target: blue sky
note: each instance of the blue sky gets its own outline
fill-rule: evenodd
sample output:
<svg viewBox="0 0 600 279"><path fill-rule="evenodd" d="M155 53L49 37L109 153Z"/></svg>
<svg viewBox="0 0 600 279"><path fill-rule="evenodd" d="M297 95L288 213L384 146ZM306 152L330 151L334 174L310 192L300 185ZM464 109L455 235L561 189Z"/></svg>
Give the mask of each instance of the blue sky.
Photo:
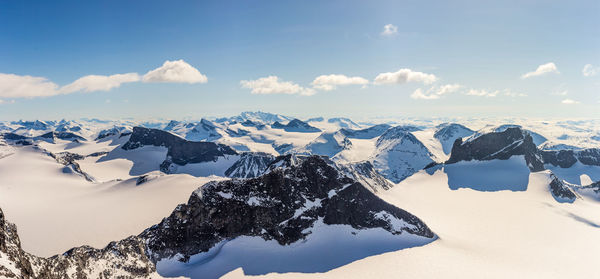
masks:
<svg viewBox="0 0 600 279"><path fill-rule="evenodd" d="M600 117L600 2L595 1L309 1L1 1L0 9L0 120L30 119L151 117L174 118L233 115L246 110L260 110L299 116L414 116L471 117L476 116ZM327 86L313 83L320 75ZM166 74L169 68L182 76ZM97 76L71 84L89 75ZM174 63L163 67L166 60Z"/></svg>

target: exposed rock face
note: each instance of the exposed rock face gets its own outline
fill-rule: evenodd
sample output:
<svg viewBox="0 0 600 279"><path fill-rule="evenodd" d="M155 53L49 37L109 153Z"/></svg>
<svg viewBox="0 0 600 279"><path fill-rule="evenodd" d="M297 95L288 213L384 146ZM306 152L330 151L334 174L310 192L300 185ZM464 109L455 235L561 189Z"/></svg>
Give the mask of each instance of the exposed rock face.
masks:
<svg viewBox="0 0 600 279"><path fill-rule="evenodd" d="M100 140L108 137L117 135L121 136L122 135L126 135L132 133L131 128L123 126L115 126L112 128L103 130L98 133L98 135L95 140Z"/></svg>
<svg viewBox="0 0 600 279"><path fill-rule="evenodd" d="M505 160L514 155L524 155L526 161L531 171L540 171L544 169L542 157L539 153L537 148L530 134L518 127L510 127L501 132L493 132L482 134L478 134L469 138L463 142L462 138L458 138L453 145L451 155L446 164L456 163L460 161L481 160L491 160L496 159Z"/></svg>
<svg viewBox="0 0 600 279"><path fill-rule="evenodd" d="M87 156L82 155L74 153L66 152L53 153L46 150L44 151L53 158L59 163L64 165L66 169L65 170L71 171L79 174L84 177L88 181L93 182L96 180L92 176L82 170L80 166L75 160L82 160L89 156L92 157L100 156L108 152L99 152L93 153Z"/></svg>
<svg viewBox="0 0 600 279"><path fill-rule="evenodd" d="M578 161L585 165L600 166L600 148L587 148L589 149L575 150L542 150L541 153L543 157L544 163L549 164L563 168L568 168L574 165Z"/></svg>
<svg viewBox="0 0 600 279"><path fill-rule="evenodd" d="M275 158L275 156L266 153L258 152L247 152L241 154L240 159L224 172L227 177L238 178L250 178L257 177L263 174L269 165Z"/></svg>
<svg viewBox="0 0 600 279"><path fill-rule="evenodd" d="M287 143L279 144L273 143L272 145L275 150L280 154L282 155L287 153L295 147L291 144Z"/></svg>
<svg viewBox="0 0 600 279"><path fill-rule="evenodd" d="M553 174L551 174L551 181L549 185L550 191L555 199L559 202L566 202L573 203L577 197L577 196L573 190L567 185L557 177Z"/></svg>
<svg viewBox="0 0 600 279"><path fill-rule="evenodd" d="M271 126L272 128L277 129L283 129L288 132L302 132L307 133L316 132L320 132L321 130L317 128L312 126L305 122L298 119L292 119L288 124L284 125L279 122L274 122Z"/></svg>
<svg viewBox="0 0 600 279"><path fill-rule="evenodd" d="M380 136L376 143L376 149L371 159L376 169L385 177L393 182L397 183L424 168L433 162L433 156L425 146L411 133L416 128L411 126L399 126L390 129Z"/></svg>
<svg viewBox="0 0 600 279"><path fill-rule="evenodd" d="M165 131L140 127L134 127L131 135L128 141L121 147L126 150L132 150L146 145L155 146L162 146L168 148L167 157L165 161L161 164L161 170L167 170L172 162L178 165L185 165L189 163L198 163L211 161L215 161L220 157L227 155L234 155L238 154L233 149L228 146L211 142L199 142L189 141Z"/></svg>
<svg viewBox="0 0 600 279"><path fill-rule="evenodd" d="M382 190L388 190L394 186L384 177L376 171L373 165L369 160L361 162L343 165L340 166L341 170L357 181L361 183L369 189L376 193Z"/></svg>
<svg viewBox="0 0 600 279"><path fill-rule="evenodd" d="M381 135L386 131L391 128L391 126L386 124L380 124L371 127L359 130L350 129L346 128L341 129L340 132L347 136L348 138L363 139L371 139L377 137Z"/></svg>
<svg viewBox="0 0 600 279"><path fill-rule="evenodd" d="M221 241L239 236L258 236L268 240L274 240L283 245L292 243L305 238L311 231L312 226L317 220L321 220L326 224L346 224L358 229L381 227L393 234L408 233L433 238L434 234L425 224L416 217L405 211L389 204L380 199L355 180L343 175L319 156L301 157L282 156L273 162L265 175L257 178L208 183L193 193L187 204L179 205L167 219L143 232L140 236L145 239L153 261L181 254L186 261L192 255L207 251Z"/></svg>
<svg viewBox="0 0 600 279"><path fill-rule="evenodd" d="M22 250L16 226L6 221L1 208L0 211L0 278L16 278L23 279L36 278L55 279L104 278L159 278L155 271L155 266L146 255L144 241L139 237L135 236L116 242L112 242L106 247L102 249L96 249L86 246L74 248L62 254L47 258L36 257Z"/></svg>
<svg viewBox="0 0 600 279"><path fill-rule="evenodd" d="M45 138L52 140L56 139L69 140L74 140L85 141L85 138L70 132L58 132L52 131L54 132L49 132L40 136L40 137Z"/></svg>

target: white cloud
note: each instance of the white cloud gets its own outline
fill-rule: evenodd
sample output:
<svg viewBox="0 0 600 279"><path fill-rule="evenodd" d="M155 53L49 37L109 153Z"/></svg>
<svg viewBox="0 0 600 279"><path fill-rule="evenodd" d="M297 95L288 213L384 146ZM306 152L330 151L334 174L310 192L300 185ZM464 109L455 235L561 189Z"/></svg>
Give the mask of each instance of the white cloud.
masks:
<svg viewBox="0 0 600 279"><path fill-rule="evenodd" d="M563 90L561 91L556 91L553 93L551 94L553 95L560 96L564 96L568 95L568 90Z"/></svg>
<svg viewBox="0 0 600 279"><path fill-rule="evenodd" d="M358 76L354 77L349 77L344 75L334 74L329 75L322 75L315 78L311 85L315 88L326 91L334 90L337 86L348 85L365 85L370 82L366 79Z"/></svg>
<svg viewBox="0 0 600 279"><path fill-rule="evenodd" d="M158 82L181 83L207 83L207 77L200 72L195 68L183 60L177 60L175 61L165 61L163 65L156 69L152 70L145 74L142 78L143 82Z"/></svg>
<svg viewBox="0 0 600 279"><path fill-rule="evenodd" d="M594 66L590 64L585 64L582 70L582 74L587 77L590 77L595 75L599 73L600 71L600 67L594 67Z"/></svg>
<svg viewBox="0 0 600 279"><path fill-rule="evenodd" d="M442 96L451 93L458 91L462 86L458 84L448 84L443 86L435 87L437 86L432 87L425 92L423 92L420 88L415 90L410 96L411 98L416 99L423 99L427 100L438 99Z"/></svg>
<svg viewBox="0 0 600 279"><path fill-rule="evenodd" d="M581 102L570 99L565 99L560 102L563 104L578 104Z"/></svg>
<svg viewBox="0 0 600 279"><path fill-rule="evenodd" d="M80 78L70 84L64 86L58 91L61 93L67 94L75 92L83 92L104 91L108 91L114 88L118 88L122 83L136 82L140 80L139 74L135 73L128 73L124 74L117 74L108 76L100 75L88 75Z"/></svg>
<svg viewBox="0 0 600 279"><path fill-rule="evenodd" d="M505 89L503 95L511 97L525 97L529 95L523 93L512 91L508 89Z"/></svg>
<svg viewBox="0 0 600 279"><path fill-rule="evenodd" d="M251 94L296 94L308 96L313 95L317 92L313 89L309 88L305 88L297 84L290 82L282 81L281 82L277 76L270 76L252 80L242 80L240 83L243 88L251 89Z"/></svg>
<svg viewBox="0 0 600 279"><path fill-rule="evenodd" d="M43 77L23 76L12 74L8 74L0 73L0 98L22 98L45 97L59 94L57 91L58 85Z"/></svg>
<svg viewBox="0 0 600 279"><path fill-rule="evenodd" d="M554 73L558 74L560 73L554 63L550 62L539 66L538 67L535 71L531 72L529 72L521 76L522 79L530 78L531 77L543 75L549 73Z"/></svg>
<svg viewBox="0 0 600 279"><path fill-rule="evenodd" d="M386 24L384 27L384 29L381 34L383 36L391 36L397 34L398 30L398 27L392 24Z"/></svg>
<svg viewBox="0 0 600 279"><path fill-rule="evenodd" d="M396 72L391 72L381 73L377 75L374 81L375 84L391 84L395 83L397 84L411 82L420 82L426 84L430 84L436 81L437 79L436 75L413 71L409 69L401 69Z"/></svg>
<svg viewBox="0 0 600 279"><path fill-rule="evenodd" d="M464 94L473 96L492 97L496 97L499 93L499 91L498 90L494 91L481 90L475 89L471 89Z"/></svg>

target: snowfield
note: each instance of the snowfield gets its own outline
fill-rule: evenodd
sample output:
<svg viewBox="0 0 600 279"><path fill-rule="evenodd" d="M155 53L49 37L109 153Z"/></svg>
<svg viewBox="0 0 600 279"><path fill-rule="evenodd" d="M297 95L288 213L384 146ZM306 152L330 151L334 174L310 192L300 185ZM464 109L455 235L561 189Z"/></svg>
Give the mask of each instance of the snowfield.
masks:
<svg viewBox="0 0 600 279"><path fill-rule="evenodd" d="M49 156L32 147L21 147L13 155L0 159L0 204L8 219L17 224L24 250L39 256L50 256L62 253L73 247L86 244L98 248L102 248L111 241L121 239L138 233L169 215L178 204L186 202L191 192L208 181L222 178L214 177L197 178L189 175L177 175L160 176L136 186L137 179L113 180L101 183L90 183L77 174L63 172L64 167ZM87 170L94 170L88 166Z"/></svg>
<svg viewBox="0 0 600 279"><path fill-rule="evenodd" d="M371 256L323 273L288 273L282 274L272 273L252 278L467 278L553 278L589 278L597 273L595 261L600 254L600 222L600 202L589 199L579 199L572 204L557 203L548 191L549 175L547 171L529 174L529 182L525 191L509 191L484 192L466 188L451 190L448 186L448 177L441 169L431 175L424 171L419 172L380 195L383 199L420 217L440 238L427 245ZM238 268L222 278L239 278L254 274Z"/></svg>

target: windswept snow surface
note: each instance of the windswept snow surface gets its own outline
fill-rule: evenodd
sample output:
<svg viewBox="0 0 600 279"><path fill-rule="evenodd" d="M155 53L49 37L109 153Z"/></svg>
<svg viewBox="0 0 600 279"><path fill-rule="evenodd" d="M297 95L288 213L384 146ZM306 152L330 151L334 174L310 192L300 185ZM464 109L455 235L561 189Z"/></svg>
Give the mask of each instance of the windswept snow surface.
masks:
<svg viewBox="0 0 600 279"><path fill-rule="evenodd" d="M579 199L571 204L557 203L548 191L549 175L547 171L529 174L527 191L505 191L487 192L464 188L453 190L448 186L448 176L441 169L431 175L423 170L403 181L391 189L380 194L383 199L416 215L422 220L439 236L438 240L424 246L374 255L322 273L273 273L252 278L448 278L592 278L597 276L597 260L600 256L600 215L600 202L592 199ZM222 278L240 278L252 274L242 267L231 272Z"/></svg>
<svg viewBox="0 0 600 279"><path fill-rule="evenodd" d="M290 272L315 273L328 271L369 256L424 245L432 241L431 239L406 233L394 235L380 228L374 229L357 230L347 225L326 225L320 220L313 225L311 234L304 240L283 246L272 240L266 241L260 237L245 236L222 242L207 252L192 256L188 263L182 263L177 256L173 258L162 260L157 263L157 270L160 275L168 277L175 276L184 276L194 278L218 278L227 273L241 267L247 275L261 275L274 272L286 274Z"/></svg>
<svg viewBox="0 0 600 279"><path fill-rule="evenodd" d="M191 192L206 182L221 178L216 177L204 178L197 178L187 175L177 175L159 176L136 186L136 178L120 181L114 180L98 184L88 182L79 175L62 172L64 167L49 156L32 147L17 148L14 155L0 159L0 205L9 220L17 225L24 250L39 256L49 256L62 253L73 247L86 244L100 249L111 241L121 239L138 233L169 215L176 205L186 202Z"/></svg>

